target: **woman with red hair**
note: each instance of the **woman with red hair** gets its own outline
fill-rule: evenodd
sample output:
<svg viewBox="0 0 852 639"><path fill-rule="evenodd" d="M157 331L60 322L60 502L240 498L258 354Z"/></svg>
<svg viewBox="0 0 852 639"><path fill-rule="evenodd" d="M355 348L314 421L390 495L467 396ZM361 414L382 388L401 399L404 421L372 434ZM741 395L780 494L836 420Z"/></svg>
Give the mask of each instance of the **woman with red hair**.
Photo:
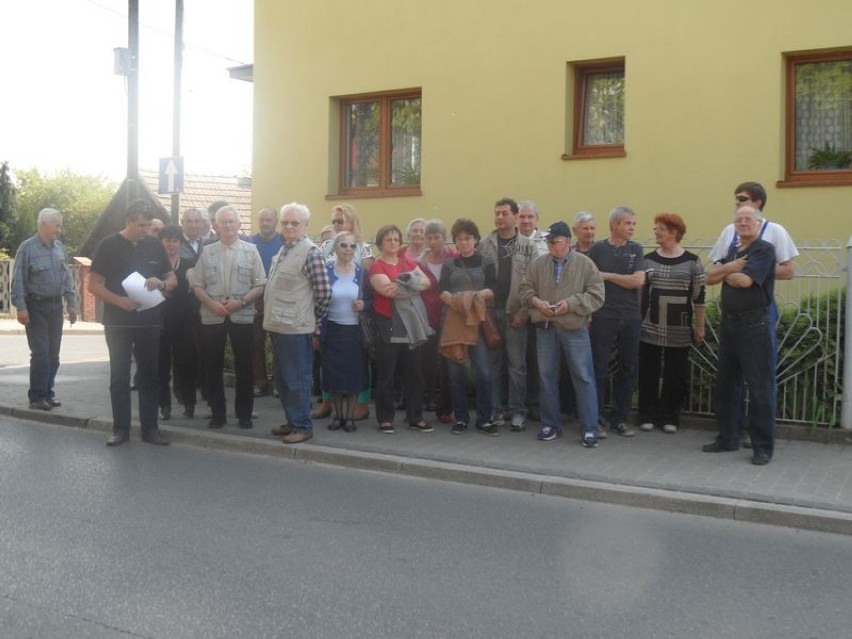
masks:
<svg viewBox="0 0 852 639"><path fill-rule="evenodd" d="M679 424L679 415L685 394L688 375L688 361L691 344L704 340L705 322L704 306L705 286L705 272L698 256L684 249L680 243L686 232L686 225L678 214L661 213L654 218L654 236L659 248L645 255L646 283L643 290L643 319L640 342L638 377L639 411L640 429L647 432L658 426L667 434L677 433Z"/></svg>

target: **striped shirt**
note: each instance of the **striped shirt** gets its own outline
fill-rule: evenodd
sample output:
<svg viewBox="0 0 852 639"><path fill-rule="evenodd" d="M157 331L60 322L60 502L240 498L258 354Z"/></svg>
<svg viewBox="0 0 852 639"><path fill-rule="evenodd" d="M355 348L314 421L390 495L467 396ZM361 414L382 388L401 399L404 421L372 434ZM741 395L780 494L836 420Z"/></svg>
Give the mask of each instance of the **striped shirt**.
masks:
<svg viewBox="0 0 852 639"><path fill-rule="evenodd" d="M643 317L641 335L641 341L650 344L665 347L681 348L691 346L693 339L693 310L695 306L703 306L705 297L705 275L703 267L697 255L686 250L680 257L671 258L663 257L655 251L645 255L646 282L643 291L642 301Z"/></svg>

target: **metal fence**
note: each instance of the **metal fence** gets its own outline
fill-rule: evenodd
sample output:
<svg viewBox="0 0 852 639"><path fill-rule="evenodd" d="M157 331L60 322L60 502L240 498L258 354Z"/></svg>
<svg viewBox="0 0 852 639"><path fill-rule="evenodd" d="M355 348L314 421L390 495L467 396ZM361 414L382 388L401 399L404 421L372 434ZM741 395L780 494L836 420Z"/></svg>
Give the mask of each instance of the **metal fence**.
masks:
<svg viewBox="0 0 852 639"><path fill-rule="evenodd" d="M0 263L0 317L12 317L11 293L11 289L13 268L14 260L2 260Z"/></svg>

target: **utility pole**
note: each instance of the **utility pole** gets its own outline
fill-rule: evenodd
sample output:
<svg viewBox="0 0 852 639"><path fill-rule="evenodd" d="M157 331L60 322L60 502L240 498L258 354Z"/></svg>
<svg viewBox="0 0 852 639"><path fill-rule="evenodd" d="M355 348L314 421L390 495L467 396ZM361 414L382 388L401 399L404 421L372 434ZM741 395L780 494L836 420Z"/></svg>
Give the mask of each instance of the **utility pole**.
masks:
<svg viewBox="0 0 852 639"><path fill-rule="evenodd" d="M184 4L183 0L176 0L175 5L174 65L173 114L173 139L172 156L176 158L180 156L181 96L183 37L183 18ZM171 195L171 220L174 225L179 224L180 206L180 192L176 192Z"/></svg>
<svg viewBox="0 0 852 639"><path fill-rule="evenodd" d="M127 75L128 101L127 178L126 176L128 201L139 197L138 146L139 131L138 119L139 37L139 0L129 0L128 11L128 42L130 62Z"/></svg>

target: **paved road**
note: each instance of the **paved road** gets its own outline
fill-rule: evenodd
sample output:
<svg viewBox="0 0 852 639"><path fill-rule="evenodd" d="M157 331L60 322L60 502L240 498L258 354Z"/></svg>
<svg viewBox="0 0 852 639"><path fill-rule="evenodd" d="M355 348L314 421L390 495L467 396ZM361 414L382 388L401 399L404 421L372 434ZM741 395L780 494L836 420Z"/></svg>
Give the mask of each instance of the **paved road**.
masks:
<svg viewBox="0 0 852 639"><path fill-rule="evenodd" d="M135 442L117 449L103 447L101 434L7 419L0 422L0 637L23 637L205 637L371 637L661 637L822 638L848 636L848 597L852 548L846 537L574 501L538 495L304 464L294 461L174 446L162 449Z"/></svg>

